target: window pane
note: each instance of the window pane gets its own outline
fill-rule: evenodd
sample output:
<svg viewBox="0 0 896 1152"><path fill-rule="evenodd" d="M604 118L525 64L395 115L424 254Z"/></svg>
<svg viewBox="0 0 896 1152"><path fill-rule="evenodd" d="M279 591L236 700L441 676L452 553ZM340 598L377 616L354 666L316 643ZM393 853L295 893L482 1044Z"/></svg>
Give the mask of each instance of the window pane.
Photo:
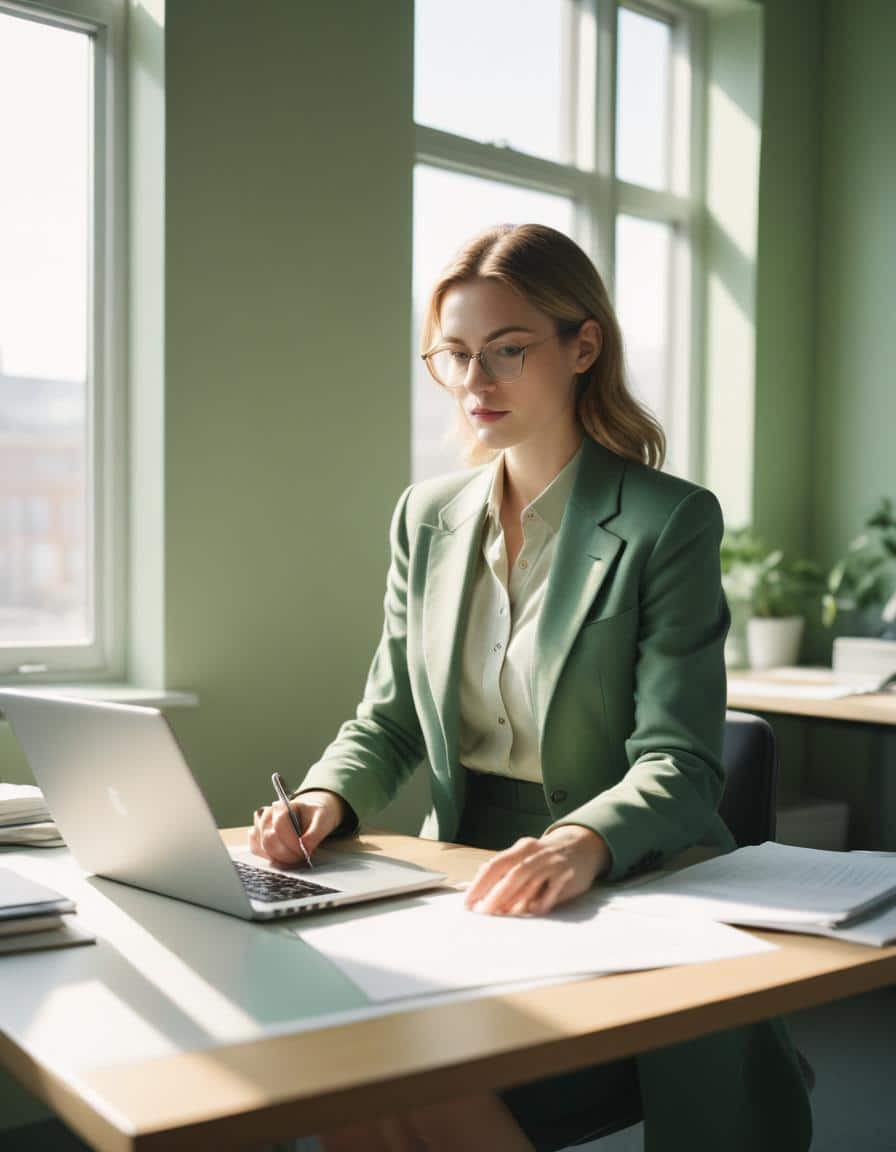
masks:
<svg viewBox="0 0 896 1152"><path fill-rule="evenodd" d="M0 568L0 644L17 646L80 643L89 641L87 483L86 473L89 191L90 179L90 40L88 35L0 14L0 149L5 177L0 181Z"/></svg>
<svg viewBox="0 0 896 1152"><path fill-rule="evenodd" d="M668 187L671 146L670 97L671 28L666 23L620 7L618 15L617 114L616 168L618 176L625 181L659 189Z"/></svg>
<svg viewBox="0 0 896 1152"><path fill-rule="evenodd" d="M621 215L617 218L616 241L616 310L623 332L630 387L637 398L647 405L665 427L670 415L669 406L673 368L669 327L670 283L672 240L672 229L668 224Z"/></svg>
<svg viewBox="0 0 896 1152"><path fill-rule="evenodd" d="M414 117L416 122L479 141L506 145L527 153L566 163L564 87L563 11L567 0L419 0L415 4L415 76Z"/></svg>
<svg viewBox="0 0 896 1152"><path fill-rule="evenodd" d="M444 438L452 424L456 402L436 386L419 356L423 313L437 276L461 245L481 230L498 223L542 223L572 236L574 207L570 199L417 164L414 175L412 381L412 435L413 453L412 476L413 481L462 467L455 446Z"/></svg>

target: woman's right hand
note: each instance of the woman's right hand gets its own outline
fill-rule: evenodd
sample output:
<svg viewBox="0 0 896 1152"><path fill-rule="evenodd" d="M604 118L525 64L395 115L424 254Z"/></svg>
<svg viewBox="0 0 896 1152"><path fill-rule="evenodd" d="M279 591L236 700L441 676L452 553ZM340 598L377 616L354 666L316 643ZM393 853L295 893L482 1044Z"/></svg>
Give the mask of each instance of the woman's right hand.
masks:
<svg viewBox="0 0 896 1152"><path fill-rule="evenodd" d="M287 867L304 861L304 855L285 804L278 800L271 805L256 810L248 839L250 849L254 854L267 859L278 866ZM323 790L308 790L289 802L296 813L303 831L302 840L308 855L312 856L318 845L341 824L348 814L348 804L335 793Z"/></svg>

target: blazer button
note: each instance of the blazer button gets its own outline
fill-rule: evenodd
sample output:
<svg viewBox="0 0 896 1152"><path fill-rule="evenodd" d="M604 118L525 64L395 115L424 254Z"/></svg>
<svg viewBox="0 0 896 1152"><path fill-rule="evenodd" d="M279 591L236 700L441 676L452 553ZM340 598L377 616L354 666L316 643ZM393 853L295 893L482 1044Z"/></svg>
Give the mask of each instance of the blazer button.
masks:
<svg viewBox="0 0 896 1152"><path fill-rule="evenodd" d="M559 804L566 800L567 796L567 791L560 789L556 789L551 794L551 801Z"/></svg>

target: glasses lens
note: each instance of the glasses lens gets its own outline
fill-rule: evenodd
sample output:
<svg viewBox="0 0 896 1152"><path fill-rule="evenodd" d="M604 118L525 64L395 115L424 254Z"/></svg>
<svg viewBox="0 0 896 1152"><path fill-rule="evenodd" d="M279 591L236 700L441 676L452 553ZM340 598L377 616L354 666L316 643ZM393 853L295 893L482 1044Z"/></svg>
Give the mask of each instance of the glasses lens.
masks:
<svg viewBox="0 0 896 1152"><path fill-rule="evenodd" d="M483 349L482 357L483 367L486 372L495 379L501 382L510 382L517 379L520 375L522 370L524 357L524 349L520 346L512 343L496 342Z"/></svg>
<svg viewBox="0 0 896 1152"><path fill-rule="evenodd" d="M430 356L428 361L437 380L444 386L450 388L459 388L463 386L467 374L469 363L469 354L459 350L443 349Z"/></svg>

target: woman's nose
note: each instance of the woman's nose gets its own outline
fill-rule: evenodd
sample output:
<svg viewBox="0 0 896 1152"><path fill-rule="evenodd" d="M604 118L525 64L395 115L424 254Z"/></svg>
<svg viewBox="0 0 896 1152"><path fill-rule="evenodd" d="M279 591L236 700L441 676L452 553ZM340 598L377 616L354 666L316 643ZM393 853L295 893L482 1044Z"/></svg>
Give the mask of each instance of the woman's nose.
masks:
<svg viewBox="0 0 896 1152"><path fill-rule="evenodd" d="M465 380L465 387L470 391L476 391L484 387L490 390L494 388L495 382L484 370L481 363L481 357L471 358Z"/></svg>

